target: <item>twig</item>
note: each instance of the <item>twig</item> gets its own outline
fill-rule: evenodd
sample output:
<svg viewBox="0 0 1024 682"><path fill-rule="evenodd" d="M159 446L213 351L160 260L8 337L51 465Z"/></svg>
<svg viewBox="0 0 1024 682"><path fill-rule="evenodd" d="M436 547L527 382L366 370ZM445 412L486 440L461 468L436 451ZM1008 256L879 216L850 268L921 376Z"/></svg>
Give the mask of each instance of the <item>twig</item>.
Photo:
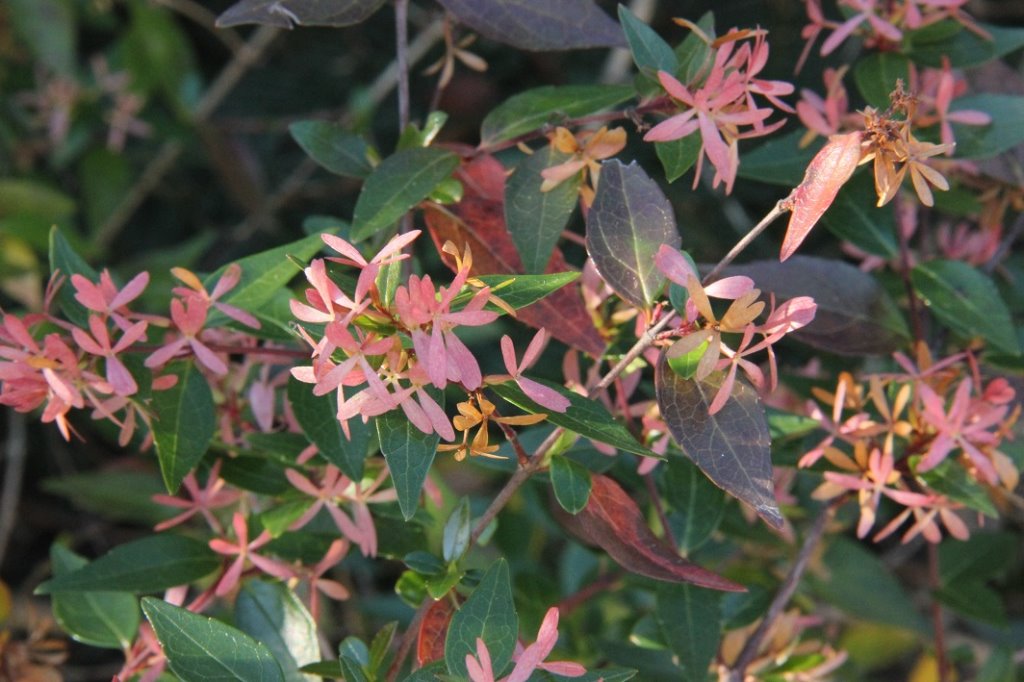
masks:
<svg viewBox="0 0 1024 682"><path fill-rule="evenodd" d="M573 594L560 601L557 605L560 615L564 617L581 605L588 601L594 596L612 587L625 576L625 572L621 570L614 570L600 576Z"/></svg>
<svg viewBox="0 0 1024 682"><path fill-rule="evenodd" d="M395 0L396 59L397 69L397 91L399 126L399 134L406 129L410 122L408 33L408 0Z"/></svg>
<svg viewBox="0 0 1024 682"><path fill-rule="evenodd" d="M784 203L780 201L738 242L704 278L705 283L713 281L722 270L727 266L775 220L788 211L783 207Z"/></svg>
<svg viewBox="0 0 1024 682"><path fill-rule="evenodd" d="M227 48L233 52L243 49L245 42L234 29L227 28L221 29L216 28L216 15L212 12L194 0L154 0L156 4L162 5L176 12L189 19L198 25L208 30L215 38L223 43Z"/></svg>
<svg viewBox="0 0 1024 682"><path fill-rule="evenodd" d="M0 567L3 566L7 546L15 525L20 498L27 447L26 427L24 414L10 410L8 414L5 450L6 459L2 492L0 500Z"/></svg>
<svg viewBox="0 0 1024 682"><path fill-rule="evenodd" d="M133 186L95 234L95 243L104 249L111 244L149 194L157 187L183 151L183 145L175 140L164 144ZM237 50L197 105L192 115L193 123L203 123L235 86L252 65L256 63L279 32L275 27L261 26L249 41Z"/></svg>
<svg viewBox="0 0 1024 682"><path fill-rule="evenodd" d="M834 500L822 509L806 536L802 546L790 571L757 628L746 642L729 674L728 682L743 682L746 669L755 658L761 643L793 595L803 575L811 555L822 538L826 525L840 505L846 501L846 495Z"/></svg>

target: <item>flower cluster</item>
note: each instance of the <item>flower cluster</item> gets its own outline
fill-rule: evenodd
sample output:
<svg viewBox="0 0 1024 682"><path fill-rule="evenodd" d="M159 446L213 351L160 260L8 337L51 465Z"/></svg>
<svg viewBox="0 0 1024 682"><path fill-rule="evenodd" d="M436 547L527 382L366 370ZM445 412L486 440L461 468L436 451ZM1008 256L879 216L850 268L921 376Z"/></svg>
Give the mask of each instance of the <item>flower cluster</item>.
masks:
<svg viewBox="0 0 1024 682"><path fill-rule="evenodd" d="M680 82L675 75L660 70L658 74L659 81L670 97L683 110L653 127L644 137L645 141L663 142L685 138L699 130L702 142L694 184L699 181L703 157L707 157L716 170L712 186L724 183L726 192L731 192L739 166L738 140L768 135L783 125L784 121L766 123L774 110L769 106L759 106L755 98L763 97L776 108L789 112L794 111L778 98L792 93L794 89L790 83L760 79L756 77L768 62L769 48L764 30L734 30L714 41L706 40L711 48L707 65L687 85Z"/></svg>
<svg viewBox="0 0 1024 682"><path fill-rule="evenodd" d="M877 541L887 537L912 517L914 522L902 538L905 542L920 534L933 543L941 540L940 522L951 536L964 540L970 534L964 521L954 512L973 502L942 482L963 479L958 491L975 490L980 497L1015 488L1020 477L1012 460L998 448L1020 413L1020 406L1012 407L1016 393L1004 378L985 382L965 371L965 356L954 356L933 365L925 357L922 371L900 353L895 359L905 372L888 375L870 375L865 384L858 384L850 374L842 374L834 394L816 390L818 400L831 406L830 417L814 402L808 406L809 414L820 422L829 435L801 459L801 466L810 466L823 457L831 467L813 496L825 500L855 491L860 509L857 537L866 537L874 526L883 496L904 508L874 536Z"/></svg>

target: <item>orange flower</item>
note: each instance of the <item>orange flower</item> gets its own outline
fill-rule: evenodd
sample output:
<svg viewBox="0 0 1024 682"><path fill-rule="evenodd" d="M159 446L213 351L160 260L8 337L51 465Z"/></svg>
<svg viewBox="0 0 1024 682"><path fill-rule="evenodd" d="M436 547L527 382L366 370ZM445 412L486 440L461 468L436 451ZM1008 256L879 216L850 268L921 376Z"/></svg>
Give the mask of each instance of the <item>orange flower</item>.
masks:
<svg viewBox="0 0 1024 682"><path fill-rule="evenodd" d="M544 170L541 174L544 179L541 188L541 192L547 192L583 171L585 176L589 170L592 188L585 183L581 186L580 193L584 203L587 207L592 203L599 179L600 167L599 161L612 157L621 151L626 143L626 131L620 127L609 130L606 126L597 131L581 132L578 139L569 130L558 126L552 139L553 147L564 154L571 154L572 158L562 163Z"/></svg>

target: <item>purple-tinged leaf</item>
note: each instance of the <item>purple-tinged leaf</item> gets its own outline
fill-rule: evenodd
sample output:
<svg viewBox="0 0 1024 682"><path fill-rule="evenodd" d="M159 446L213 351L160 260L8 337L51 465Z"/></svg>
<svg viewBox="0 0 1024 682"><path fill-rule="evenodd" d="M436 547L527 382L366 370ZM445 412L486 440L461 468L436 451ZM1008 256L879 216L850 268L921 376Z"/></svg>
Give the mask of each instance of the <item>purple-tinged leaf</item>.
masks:
<svg viewBox="0 0 1024 682"><path fill-rule="evenodd" d="M588 503L577 515L571 515L556 507L554 511L562 525L581 540L599 546L622 567L636 574L667 582L687 583L722 591L746 591L743 586L688 561L652 532L635 501L614 480L603 475L595 474L591 476L592 488Z"/></svg>
<svg viewBox="0 0 1024 682"><path fill-rule="evenodd" d="M709 407L725 377L723 372L715 372L702 381L688 380L677 375L668 365L663 355L657 366L656 379L657 400L663 417L672 435L683 451L715 484L752 507L772 527L781 528L783 520L774 496L767 420L755 391L740 379L735 382L731 395L722 409L713 415L709 415Z"/></svg>
<svg viewBox="0 0 1024 682"><path fill-rule="evenodd" d="M384 4L384 0L241 0L229 8L217 18L216 27L223 28L246 24L261 24L289 29L296 25L317 26L346 26L360 23L368 18Z"/></svg>
<svg viewBox="0 0 1024 682"><path fill-rule="evenodd" d="M728 267L723 275L748 275L766 295L770 292L780 301L799 296L811 296L818 306L814 320L805 327L793 333L792 337L813 347L833 353L853 355L877 355L888 354L904 347L909 337L903 317L893 301L871 275L841 261L805 256L795 256L783 263L772 260L759 261Z"/></svg>
<svg viewBox="0 0 1024 682"><path fill-rule="evenodd" d="M657 297L665 282L665 277L655 265L655 256L662 243L677 249L681 246L681 238L676 227L671 205L656 183L636 164L624 165L615 159L603 164L597 193L587 218L587 249L599 272L617 294L637 307L648 308Z"/></svg>
<svg viewBox="0 0 1024 682"><path fill-rule="evenodd" d="M442 5L461 22L488 38L526 50L561 50L606 47L626 47L621 27L597 7L592 0L561 0L555 3L543 0L438 0Z"/></svg>

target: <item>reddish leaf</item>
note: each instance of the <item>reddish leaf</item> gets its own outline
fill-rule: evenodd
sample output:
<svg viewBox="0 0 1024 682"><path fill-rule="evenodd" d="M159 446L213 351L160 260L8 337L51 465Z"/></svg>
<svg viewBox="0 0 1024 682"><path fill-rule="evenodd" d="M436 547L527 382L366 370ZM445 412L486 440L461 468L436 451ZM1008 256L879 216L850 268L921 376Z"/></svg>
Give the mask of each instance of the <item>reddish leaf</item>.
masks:
<svg viewBox="0 0 1024 682"><path fill-rule="evenodd" d="M599 546L621 566L634 573L662 581L688 583L711 589L736 592L747 591L743 586L696 565L679 556L669 545L655 536L646 523L644 516L635 502L614 480L603 475L593 474L591 494L586 507L574 517L556 508L555 513L564 527L585 542Z"/></svg>
<svg viewBox="0 0 1024 682"><path fill-rule="evenodd" d="M423 667L433 662L444 659L446 634L452 617L456 611L455 600L446 596L429 607L420 624L417 637L416 658L418 667Z"/></svg>
<svg viewBox="0 0 1024 682"><path fill-rule="evenodd" d="M448 207L428 205L425 211L425 220L438 250L449 239L461 250L468 244L473 252L472 275L523 273L520 257L505 225L503 201L506 170L493 156L481 155L465 163L454 176L464 184L464 197L457 205ZM517 311L518 320L537 328L544 327L557 339L594 356L600 356L605 351L605 342L591 320L576 286L565 286L532 305ZM551 273L563 272L570 269L560 250L555 249L546 272ZM448 254L440 253L448 267L454 267L454 262Z"/></svg>

